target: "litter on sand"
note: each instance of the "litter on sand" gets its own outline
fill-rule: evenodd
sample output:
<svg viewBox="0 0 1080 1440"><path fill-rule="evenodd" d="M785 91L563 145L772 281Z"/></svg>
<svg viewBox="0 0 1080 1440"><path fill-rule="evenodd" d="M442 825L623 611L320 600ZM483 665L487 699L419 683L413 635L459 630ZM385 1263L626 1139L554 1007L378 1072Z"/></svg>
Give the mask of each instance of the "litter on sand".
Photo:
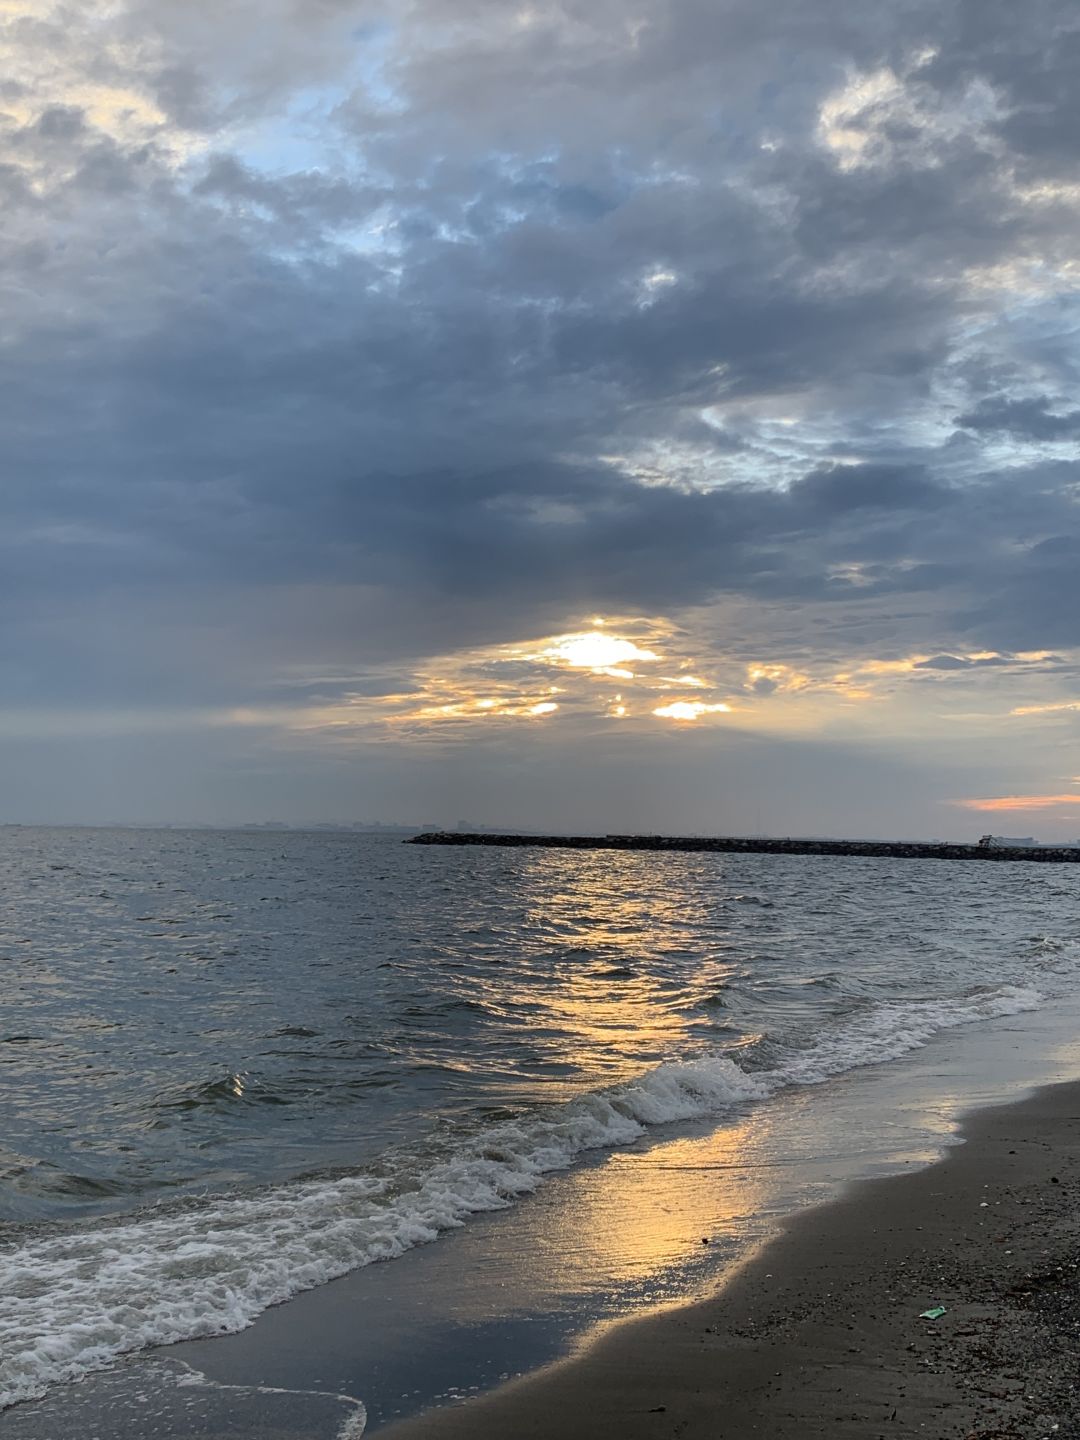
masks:
<svg viewBox="0 0 1080 1440"><path fill-rule="evenodd" d="M946 1314L946 1308L942 1306L936 1306L920 1312L919 1318L931 1320L935 1320Z"/></svg>

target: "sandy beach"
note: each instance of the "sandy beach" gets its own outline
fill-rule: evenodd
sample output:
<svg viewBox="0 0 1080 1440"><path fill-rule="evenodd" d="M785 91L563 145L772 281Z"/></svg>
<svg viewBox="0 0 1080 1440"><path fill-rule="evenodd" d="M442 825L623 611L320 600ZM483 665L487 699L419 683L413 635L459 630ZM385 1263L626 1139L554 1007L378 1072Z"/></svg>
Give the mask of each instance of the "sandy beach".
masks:
<svg viewBox="0 0 1080 1440"><path fill-rule="evenodd" d="M925 1171L857 1184L841 1201L804 1213L752 1257L718 1293L705 1301L611 1328L574 1358L477 1398L379 1430L389 1440L514 1440L558 1436L563 1440L667 1440L733 1440L752 1435L798 1440L814 1437L1066 1437L1080 1434L1080 1408L1074 1387L1080 1335L1080 1209L1080 1083L1047 1087L1021 1103L979 1111L963 1127L965 1142ZM938 1319L920 1319L920 1311L945 1307Z"/></svg>

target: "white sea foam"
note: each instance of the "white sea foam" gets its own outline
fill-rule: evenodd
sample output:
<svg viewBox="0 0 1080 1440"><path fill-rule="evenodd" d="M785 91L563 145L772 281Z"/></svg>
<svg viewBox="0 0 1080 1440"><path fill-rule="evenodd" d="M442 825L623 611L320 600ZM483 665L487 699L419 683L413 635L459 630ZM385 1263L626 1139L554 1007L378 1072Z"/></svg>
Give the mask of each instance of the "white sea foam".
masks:
<svg viewBox="0 0 1080 1440"><path fill-rule="evenodd" d="M209 1379L204 1373L182 1361L177 1363L181 1370L180 1379L169 1376L177 1388L192 1387L219 1393L225 1391L237 1391L260 1396L315 1397L323 1401L333 1401L344 1407L346 1412L333 1440L359 1440L366 1429L368 1416L366 1408L360 1400L350 1395L322 1390L313 1390L271 1386L263 1384L255 1385L232 1384Z"/></svg>
<svg viewBox="0 0 1080 1440"><path fill-rule="evenodd" d="M107 1366L116 1356L149 1346L244 1329L265 1308L377 1260L391 1259L480 1213L505 1207L587 1151L630 1143L654 1125L727 1111L793 1086L813 1084L855 1067L886 1061L922 1045L944 1028L1039 1007L1042 996L1033 990L1004 986L966 997L890 1003L859 1013L770 1070L747 1074L727 1055L668 1063L622 1085L484 1131L426 1168L317 1180L150 1213L119 1222L40 1235L0 1255L0 1406L42 1395L49 1385Z"/></svg>

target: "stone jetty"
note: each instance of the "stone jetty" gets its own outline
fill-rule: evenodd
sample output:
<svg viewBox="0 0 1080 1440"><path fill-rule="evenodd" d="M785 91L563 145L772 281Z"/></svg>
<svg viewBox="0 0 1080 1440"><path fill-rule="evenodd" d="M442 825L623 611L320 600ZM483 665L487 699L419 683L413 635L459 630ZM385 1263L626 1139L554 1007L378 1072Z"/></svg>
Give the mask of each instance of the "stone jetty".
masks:
<svg viewBox="0 0 1080 1440"><path fill-rule="evenodd" d="M562 835L504 834L462 831L424 831L404 843L450 846L526 847L636 851L662 851L877 857L908 859L967 860L999 862L1080 863L1080 847L1008 846L971 844L783 838L638 835L573 836Z"/></svg>

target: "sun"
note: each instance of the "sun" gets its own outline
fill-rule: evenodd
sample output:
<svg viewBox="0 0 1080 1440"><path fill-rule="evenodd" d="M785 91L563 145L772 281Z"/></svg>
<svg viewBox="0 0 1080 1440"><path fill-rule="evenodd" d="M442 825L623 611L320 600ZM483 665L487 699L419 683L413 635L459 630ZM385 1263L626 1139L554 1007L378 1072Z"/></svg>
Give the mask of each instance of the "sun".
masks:
<svg viewBox="0 0 1080 1440"><path fill-rule="evenodd" d="M594 630L566 635L557 638L545 652L548 656L573 668L605 672L625 665L629 661L651 662L661 658L654 652L640 647L632 641Z"/></svg>

